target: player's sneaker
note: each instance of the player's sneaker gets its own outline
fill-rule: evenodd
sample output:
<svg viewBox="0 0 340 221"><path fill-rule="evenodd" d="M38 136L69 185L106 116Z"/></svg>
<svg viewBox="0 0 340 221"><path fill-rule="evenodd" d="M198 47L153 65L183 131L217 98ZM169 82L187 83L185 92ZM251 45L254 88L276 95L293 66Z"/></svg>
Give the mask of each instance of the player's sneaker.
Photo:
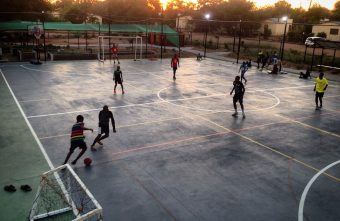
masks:
<svg viewBox="0 0 340 221"><path fill-rule="evenodd" d="M116 90L114 90L114 94L116 94Z"/></svg>
<svg viewBox="0 0 340 221"><path fill-rule="evenodd" d="M122 91L122 94L125 94L125 91Z"/></svg>
<svg viewBox="0 0 340 221"><path fill-rule="evenodd" d="M99 141L97 141L98 144L103 145L103 143Z"/></svg>
<svg viewBox="0 0 340 221"><path fill-rule="evenodd" d="M238 116L238 113L236 111L235 113L231 115L234 117Z"/></svg>
<svg viewBox="0 0 340 221"><path fill-rule="evenodd" d="M320 110L320 109L317 105L315 109L316 110Z"/></svg>
<svg viewBox="0 0 340 221"><path fill-rule="evenodd" d="M96 151L96 148L95 150L94 145L91 145L91 151Z"/></svg>
<svg viewBox="0 0 340 221"><path fill-rule="evenodd" d="M247 118L246 117L245 113L241 114L243 115L243 119Z"/></svg>

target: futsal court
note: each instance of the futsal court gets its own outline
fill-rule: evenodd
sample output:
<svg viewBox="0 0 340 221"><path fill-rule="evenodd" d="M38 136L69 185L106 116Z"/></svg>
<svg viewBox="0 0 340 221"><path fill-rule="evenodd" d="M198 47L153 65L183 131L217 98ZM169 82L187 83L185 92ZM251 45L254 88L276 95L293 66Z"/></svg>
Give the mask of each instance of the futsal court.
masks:
<svg viewBox="0 0 340 221"><path fill-rule="evenodd" d="M322 110L315 110L313 80L300 80L297 75L289 74L273 76L252 68L246 74L247 82L244 100L246 118L230 116L233 112L231 90L234 79L240 66L230 62L207 59L199 62L192 58L181 59L175 82L172 78L170 59L154 61L145 60L139 61L121 60L125 93L121 95L121 87L117 85L117 94L113 94L113 64L109 62L85 61L49 62L40 66L23 63L1 65L1 70L31 126L52 164L57 167L62 164L69 149L71 128L79 114L83 115L85 126L95 129L94 133L85 131L88 150L73 168L102 206L105 220L230 220L255 221L272 220L279 221L298 220L299 206L305 220L340 220L340 166L336 163L311 182L312 177L327 166L340 159L340 84L331 80L324 97ZM113 133L110 124L110 137L102 141L104 145L93 152L89 148L97 134L98 114L104 105L108 105L115 118L117 133ZM93 159L92 167L85 167L82 161L86 156ZM303 198L302 194L309 183L310 187ZM76 150L70 161L80 152ZM301 201L304 207L302 212Z"/></svg>

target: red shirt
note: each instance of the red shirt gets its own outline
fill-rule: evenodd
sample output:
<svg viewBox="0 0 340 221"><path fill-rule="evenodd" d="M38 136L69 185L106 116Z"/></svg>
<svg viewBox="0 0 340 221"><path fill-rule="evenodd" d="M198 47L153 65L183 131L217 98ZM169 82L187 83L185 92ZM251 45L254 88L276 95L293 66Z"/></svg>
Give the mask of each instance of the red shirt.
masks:
<svg viewBox="0 0 340 221"><path fill-rule="evenodd" d="M111 50L113 54L117 54L118 50L116 47L112 47Z"/></svg>
<svg viewBox="0 0 340 221"><path fill-rule="evenodd" d="M171 63L171 67L176 68L177 68L177 66L179 63L179 59L177 58L172 58Z"/></svg>

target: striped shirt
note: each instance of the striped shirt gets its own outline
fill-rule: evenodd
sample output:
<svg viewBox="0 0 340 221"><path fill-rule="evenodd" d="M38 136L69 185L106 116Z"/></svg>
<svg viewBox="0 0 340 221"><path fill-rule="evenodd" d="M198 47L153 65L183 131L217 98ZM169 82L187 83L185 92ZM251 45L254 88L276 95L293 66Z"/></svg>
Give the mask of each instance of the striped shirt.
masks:
<svg viewBox="0 0 340 221"><path fill-rule="evenodd" d="M83 134L84 123L80 122L77 123L72 126L71 137L71 142L76 141L82 141L86 138L85 137Z"/></svg>

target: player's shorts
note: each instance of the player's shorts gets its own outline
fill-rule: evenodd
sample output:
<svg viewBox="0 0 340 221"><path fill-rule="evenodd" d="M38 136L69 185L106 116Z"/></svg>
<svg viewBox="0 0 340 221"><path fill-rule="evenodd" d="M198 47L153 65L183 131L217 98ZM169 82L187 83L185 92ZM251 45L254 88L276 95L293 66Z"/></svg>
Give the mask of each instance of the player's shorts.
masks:
<svg viewBox="0 0 340 221"><path fill-rule="evenodd" d="M235 103L239 101L239 103L243 103L243 95L234 95L233 100L234 104Z"/></svg>
<svg viewBox="0 0 340 221"><path fill-rule="evenodd" d="M122 82L121 78L115 78L115 84L118 84L116 83L121 84L122 84Z"/></svg>
<svg viewBox="0 0 340 221"><path fill-rule="evenodd" d="M315 96L318 98L318 97L322 98L324 96L324 92L316 92Z"/></svg>
<svg viewBox="0 0 340 221"><path fill-rule="evenodd" d="M85 149L85 150L87 149L86 142L85 144L84 140L77 140L75 141L71 141L70 153L71 152L72 152L78 147L81 149Z"/></svg>
<svg viewBox="0 0 340 221"><path fill-rule="evenodd" d="M99 135L103 134L107 134L108 136L109 132L109 125L105 126L100 126L98 129L98 134L101 134Z"/></svg>

